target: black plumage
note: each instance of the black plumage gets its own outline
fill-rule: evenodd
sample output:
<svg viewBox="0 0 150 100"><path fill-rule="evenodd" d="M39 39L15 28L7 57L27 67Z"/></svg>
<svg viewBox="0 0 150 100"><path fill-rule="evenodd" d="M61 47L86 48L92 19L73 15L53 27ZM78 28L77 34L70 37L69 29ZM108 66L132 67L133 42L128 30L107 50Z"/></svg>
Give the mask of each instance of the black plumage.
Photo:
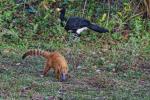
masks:
<svg viewBox="0 0 150 100"><path fill-rule="evenodd" d="M97 32L102 33L109 32L109 30L101 27L97 25L92 23L86 19L80 17L76 17L72 16L74 17L69 17L67 20L65 17L65 11L66 11L65 7L63 7L60 9L57 10L61 12L60 15L61 25L65 27L65 30L70 31L73 33L75 33L75 35L80 36L80 33L85 30L88 29L90 29ZM66 23L64 26L65 21Z"/></svg>

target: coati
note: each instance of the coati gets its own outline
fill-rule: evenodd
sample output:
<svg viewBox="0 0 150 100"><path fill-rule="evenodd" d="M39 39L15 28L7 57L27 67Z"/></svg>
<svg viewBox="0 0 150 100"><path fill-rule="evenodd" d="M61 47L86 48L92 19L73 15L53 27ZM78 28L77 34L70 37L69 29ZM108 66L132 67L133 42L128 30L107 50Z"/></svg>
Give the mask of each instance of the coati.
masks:
<svg viewBox="0 0 150 100"><path fill-rule="evenodd" d="M68 73L68 65L66 60L60 53L55 51L56 52L41 51L43 50L34 49L36 50L31 50L27 51L24 55L23 53L22 59L24 59L28 56L41 56L45 58L46 58L47 61L46 61L43 73L43 76L45 76L49 73L48 72L51 68L54 69L55 74L57 79L61 81L65 81L67 79Z"/></svg>

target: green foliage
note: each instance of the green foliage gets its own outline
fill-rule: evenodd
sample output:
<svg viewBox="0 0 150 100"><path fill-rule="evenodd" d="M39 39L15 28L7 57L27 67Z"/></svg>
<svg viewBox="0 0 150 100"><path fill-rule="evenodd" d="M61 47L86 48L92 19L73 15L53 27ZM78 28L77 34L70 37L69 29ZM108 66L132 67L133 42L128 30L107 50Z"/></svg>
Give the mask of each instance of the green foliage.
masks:
<svg viewBox="0 0 150 100"><path fill-rule="evenodd" d="M150 52L150 23L149 19L143 19L141 16L135 15L135 4L134 7L131 3L137 4L129 0L122 0L123 5L120 8L116 0L114 4L102 1L109 1L107 0L88 0L83 14L85 0L66 0L62 1L58 0L44 0L34 4L34 0L24 0L27 2L17 3L12 0L2 0L0 3L0 55L0 80L1 78L0 87L0 99L32 99L37 96L48 100L50 96L54 96L56 98L61 97L68 100L72 99L95 100L105 99L112 100L120 99L141 100L141 99L148 100L149 98L149 87L150 81L149 70ZM48 77L41 78L40 75L43 67L44 59L37 57L22 60L21 58L22 54L29 49L42 49L52 51L56 50L62 53L68 61L69 65L69 73L71 74L71 78L65 83L57 82L54 77L53 72L50 72ZM59 13L55 12L55 8L63 4L67 4L67 9L66 16L78 16L83 17L101 26L115 31L110 33L100 34L91 30L81 33L80 42L69 41L69 37L72 33L68 33L60 26ZM29 13L25 8L25 3L30 4L36 11L36 13Z"/></svg>
<svg viewBox="0 0 150 100"><path fill-rule="evenodd" d="M145 31L145 28L144 23L140 17L137 17L132 20L131 21L131 25L134 30L132 31L137 32L135 33L139 35L144 29Z"/></svg>

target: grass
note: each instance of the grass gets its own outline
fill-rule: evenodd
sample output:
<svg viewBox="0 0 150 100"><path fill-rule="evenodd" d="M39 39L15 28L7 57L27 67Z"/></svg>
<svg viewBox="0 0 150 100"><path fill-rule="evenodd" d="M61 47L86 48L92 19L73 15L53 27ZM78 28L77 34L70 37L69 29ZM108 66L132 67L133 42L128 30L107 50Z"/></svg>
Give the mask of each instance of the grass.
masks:
<svg viewBox="0 0 150 100"><path fill-rule="evenodd" d="M138 44L133 46L134 42L129 40L128 42L120 42L116 45L108 44L111 40L110 38L104 45L103 42L106 41L102 39L95 41L94 40L87 43L86 40L83 41L81 36L81 42L75 43L71 46L67 45L66 42L62 42L60 39L51 39L51 41L37 40L32 41L20 40L20 42L16 44L12 43L3 42L0 48L2 56L0 58L0 64L1 68L0 77L1 80L0 85L0 99L30 99L43 98L47 99L51 98L55 99L62 98L65 100L69 100L73 99L78 100L97 100L101 99L114 100L126 99L135 100L148 100L150 96L149 88L150 78L148 68L144 71L141 68L140 63L135 66L133 66L137 63L136 54L141 55ZM50 70L49 76L42 78L40 77L43 67L44 59L40 57L34 57L30 58L30 57L23 61L21 58L22 54L28 49L39 48L43 48L49 50L56 50L61 52L65 56L69 63L71 78L66 82L62 83L57 81L54 77L53 73ZM141 59L145 59L144 57ZM132 47L129 46L132 45Z"/></svg>
<svg viewBox="0 0 150 100"><path fill-rule="evenodd" d="M46 10L45 7L47 4L43 7L41 2L35 3L34 8L39 12L35 14L31 14L25 11L25 7L20 4L16 4L13 0L2 1L0 15L0 100L48 100L57 100L61 99L66 100L149 100L150 98L150 59L150 21L134 15L131 5L127 1L123 1L124 7L117 11L114 9L110 16L106 14L109 9L103 10L109 6L103 2L101 7L101 5L92 1L88 4L86 12L84 17L100 25L108 28L111 30L115 29L115 32L111 33L100 34L92 31L83 32L79 42L71 42L68 38L70 34L65 31L59 24L60 23L57 19L58 15L54 10L58 2L51 4L55 1L49 1L50 9ZM67 82L59 82L55 78L53 71L50 71L48 76L43 78L40 77L45 59L41 57L29 57L24 60L21 59L22 55L29 49L41 49L51 51L58 51L63 54L68 61L69 67L69 72L71 75ZM76 9L76 4L81 5L83 2L79 0L78 3L73 2L69 4L66 16L77 15L81 16L81 13L82 9L79 5ZM102 13L105 13L103 16Z"/></svg>

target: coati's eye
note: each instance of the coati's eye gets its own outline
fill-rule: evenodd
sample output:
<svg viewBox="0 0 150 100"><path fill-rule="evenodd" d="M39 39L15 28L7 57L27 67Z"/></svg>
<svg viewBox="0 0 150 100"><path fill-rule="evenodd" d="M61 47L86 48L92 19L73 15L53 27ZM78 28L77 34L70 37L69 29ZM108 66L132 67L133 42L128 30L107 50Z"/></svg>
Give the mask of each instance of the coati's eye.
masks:
<svg viewBox="0 0 150 100"><path fill-rule="evenodd" d="M61 81L65 81L67 78L67 77L65 73L62 73L61 76Z"/></svg>

